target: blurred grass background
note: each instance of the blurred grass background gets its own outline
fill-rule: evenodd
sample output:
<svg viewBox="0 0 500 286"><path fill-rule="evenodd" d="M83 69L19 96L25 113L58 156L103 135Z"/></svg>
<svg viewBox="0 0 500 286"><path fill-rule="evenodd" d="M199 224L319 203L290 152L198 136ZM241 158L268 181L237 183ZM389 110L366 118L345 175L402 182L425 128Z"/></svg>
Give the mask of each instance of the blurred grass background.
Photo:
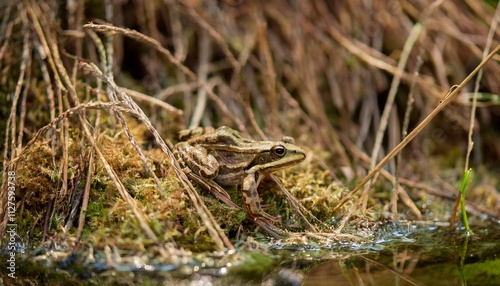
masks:
<svg viewBox="0 0 500 286"><path fill-rule="evenodd" d="M436 106L450 87L460 82L480 62L490 34L492 48L500 43L500 29L495 28L494 17L498 20L498 1L435 1L425 0L403 1L237 1L156 0L152 1L3 1L0 5L0 118L1 146L4 177L9 163L28 154L20 151L38 130L70 108L79 105L67 95L74 88L79 101L84 103L100 99L106 88L78 66L78 62L93 62L104 70L109 68L117 84L130 93L138 92L169 104L177 109L167 109L144 99L137 101L164 137L175 142L178 130L198 126L230 126L255 139L278 139L285 135L294 136L297 144L308 151L308 166L327 175L330 180L349 187L367 172L376 136L392 85L395 96L381 148L376 155L377 161L401 140L406 109L411 108L406 129L411 130ZM427 194L449 196L463 173L474 85L470 84L403 152L399 174L405 189L417 189L412 198L420 199ZM477 110L471 166L478 170L473 183L475 191L467 198L491 215L498 214L498 178L500 154L499 133L500 55L496 55L485 67L478 89L484 95ZM80 166L68 164L70 172L63 176L65 140L78 142L81 151L88 152L75 119L70 119L57 127L60 133L68 132L66 138L57 132L44 138L45 143L51 141L50 150L37 154L47 161L35 163L44 167L46 180L36 185L25 185L24 194L57 181L55 189L81 184L87 153L81 155ZM111 32L82 26L90 22L131 29L151 38L172 54L171 59L150 42L122 30ZM105 136L119 124L109 117L101 130ZM152 140L138 127L143 146L147 149L152 147ZM413 46L403 50L411 35L415 36ZM396 167L393 161L387 169L394 174ZM48 200L41 198L39 202L46 208ZM378 197L387 201L387 190ZM68 193L58 199L76 196L72 192ZM2 205L5 206L5 187L3 190ZM66 181L50 180L53 175ZM397 67L406 56L406 64Z"/></svg>

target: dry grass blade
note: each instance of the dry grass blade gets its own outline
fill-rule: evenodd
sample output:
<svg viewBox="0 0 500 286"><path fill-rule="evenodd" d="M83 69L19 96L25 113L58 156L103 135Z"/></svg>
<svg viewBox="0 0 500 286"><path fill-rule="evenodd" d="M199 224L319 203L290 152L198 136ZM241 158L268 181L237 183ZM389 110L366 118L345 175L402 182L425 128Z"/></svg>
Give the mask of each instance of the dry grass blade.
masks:
<svg viewBox="0 0 500 286"><path fill-rule="evenodd" d="M184 6L189 16L193 19L214 38L217 43L221 46L223 51L231 65L235 69L235 73L238 74L241 67L236 59L229 49L229 47L222 36L212 27L201 16L194 8L190 1L179 1L179 4Z"/></svg>
<svg viewBox="0 0 500 286"><path fill-rule="evenodd" d="M107 32L118 33L136 40L139 42L145 43L153 46L157 50L167 57L167 59L192 80L196 79L196 75L184 65L176 58L166 49L162 47L160 43L154 39L146 36L134 30L122 28L110 25L103 25L90 23L84 25L83 28L90 29L101 32Z"/></svg>
<svg viewBox="0 0 500 286"><path fill-rule="evenodd" d="M176 116L181 116L183 113L183 111L174 107L171 105L159 99L147 95L137 91L121 87L120 86L119 90L136 99L140 101L148 102L152 105L158 106L172 113Z"/></svg>
<svg viewBox="0 0 500 286"><path fill-rule="evenodd" d="M38 130L31 140L24 146L20 153L21 153L28 149L46 132L50 129L54 127L65 120L69 117L78 114L87 109L101 109L120 110L128 112L131 110L121 108L122 102L115 102L108 103L104 102L92 102L81 104L77 106L67 110L61 114L46 125ZM12 161L14 163L18 158Z"/></svg>
<svg viewBox="0 0 500 286"><path fill-rule="evenodd" d="M198 79L203 82L207 82L208 72L208 65L210 60L211 54L211 43L208 36L207 32L202 32L201 37L200 35L199 52L200 62L198 70ZM199 126L202 118L205 111L207 99L207 93L205 87L199 87L197 94L197 100L194 108L192 117L188 128L195 128Z"/></svg>
<svg viewBox="0 0 500 286"><path fill-rule="evenodd" d="M378 232L393 232L391 218L396 224L417 219L447 222L456 191L453 187L465 164L476 170L466 207L482 224L484 216L497 223L500 209L496 170L500 156L499 133L500 54L490 55L475 72L469 73L498 42L498 5L489 1L361 1L231 1L171 0L149 1L77 1L21 0L0 3L0 119L0 149L3 159L2 190L0 194L0 235L5 241L8 219L7 181L15 174L18 235L30 247L47 250L45 257L51 257L53 246L66 245L72 258L90 246L94 262L103 255L112 268L127 260L123 253L161 263L192 265L187 261L204 256L222 265L247 253L227 250L248 248L257 229L290 235L273 243L280 245L320 245L328 248L347 243L373 243ZM218 134L207 139L222 148L217 151L191 137L192 152L183 153L182 170L172 153L180 130L200 126L226 126L239 131L242 137L254 139L243 155L233 153L241 141ZM284 165L261 140L293 142L305 152L307 158L297 166ZM257 181L259 203L251 202L265 210L269 223L247 212L248 170L263 170ZM217 164L219 172L215 178L206 178L202 173ZM458 153L466 148L467 131L470 143L466 161ZM169 254L191 252L180 259ZM477 72L475 88L469 77Z"/></svg>
<svg viewBox="0 0 500 286"><path fill-rule="evenodd" d="M135 203L135 202L130 196L126 189L121 182L115 172L109 164L92 136L89 136L89 140L99 158L103 163L105 168L113 182L114 183L123 199L128 203L146 234L152 240L158 244L158 240L156 236L149 226L144 216ZM115 109L115 112L120 110L115 108L120 104L120 102L108 103L95 102L95 103L82 104L65 112L53 120L47 125L39 130L32 140L24 147L24 151L31 146L41 134L45 133L48 129L52 128L60 122L66 120L69 116L76 115L80 117L83 110L88 109L97 109L95 108L104 109ZM12 166L15 166L16 160L11 161ZM91 135L86 126L82 127L89 132L87 135Z"/></svg>
<svg viewBox="0 0 500 286"><path fill-rule="evenodd" d="M20 67L19 75L13 97L13 101L9 116L7 121L6 128L6 136L4 154L4 160L7 161L9 146L7 145L9 141L9 133L10 137L11 144L10 148L11 152L11 160L16 157L17 151L19 151L16 145L17 140L16 135L18 129L17 124L18 124L17 115L17 107L18 103L21 99L21 94L23 85L26 78L27 70L31 63L31 53L30 53L32 44L30 38L30 33L26 32L24 35L23 44L22 61ZM26 16L24 13L22 16L23 21L26 25ZM5 177L3 177L3 186L6 182ZM4 165L3 175L5 175L5 169L6 165ZM20 118L21 123L25 118ZM27 30L27 26L23 27ZM22 135L22 129L20 132Z"/></svg>
<svg viewBox="0 0 500 286"><path fill-rule="evenodd" d="M159 241L152 229L150 227L145 216L140 209L133 198L132 198L123 184L116 173L107 161L94 138L86 126L84 128L86 131L87 138L91 144L96 153L103 164L109 176L112 180L118 191L120 195L129 206L139 223L141 227L145 233L154 243L159 244Z"/></svg>
<svg viewBox="0 0 500 286"><path fill-rule="evenodd" d="M17 141L16 145L16 140L22 139L23 128L19 130L20 138L16 138L16 131L18 130L17 109L18 103L21 99L24 107L24 101L21 97L21 93L23 84L26 79L26 69L30 66L31 60L31 52L30 54L31 46L30 33L25 32L23 40L23 44L22 61L20 67L19 75L13 96L13 101L9 116L6 123L5 138L3 154L3 161L8 162L14 159L19 152L21 142ZM0 233L3 233L7 224L7 216L5 215L7 208L7 198L8 200L7 192L2 192L0 195L0 214L3 219L0 224ZM7 172L15 170L14 168L8 169L8 164L3 164L2 169L2 190L7 190ZM27 30L26 21L26 16L23 12L22 17L24 23L23 28ZM21 116L19 125L23 126L24 116ZM0 60L3 58L3 50L1 54ZM9 150L11 151L9 159ZM12 27L8 27L8 29L12 29ZM4 43L7 44L8 40Z"/></svg>
<svg viewBox="0 0 500 286"><path fill-rule="evenodd" d="M201 81L189 68L184 65L176 58L156 40L140 33L134 30L117 27L110 25L99 25L91 23L84 25L84 28L102 32L109 32L118 33L136 40L141 43L145 43L152 46L161 53L166 56L168 60L174 64L182 73L186 75L192 80L198 81L203 87L205 91L212 100L214 100L224 113L235 122L240 130L246 131L246 126L238 116L234 115L226 105L214 92L211 85L205 81Z"/></svg>
<svg viewBox="0 0 500 286"><path fill-rule="evenodd" d="M84 191L81 203L81 206L78 223L78 227L76 233L76 240L81 242L81 239L86 219L90 196L92 180L95 169L95 153L92 148L89 155L88 162L87 176L84 188ZM101 118L101 114L97 113L95 124L94 133L94 138L97 138L100 130L99 123Z"/></svg>
<svg viewBox="0 0 500 286"><path fill-rule="evenodd" d="M392 150L357 184L355 188L348 193L332 210L336 211L346 202L352 197L352 195L358 191L374 176L393 158L417 135L421 132L424 127L456 97L462 89L473 77L500 49L500 45L498 45L487 57L483 59L479 65L457 86L453 86L443 98L439 105L411 132Z"/></svg>
<svg viewBox="0 0 500 286"><path fill-rule="evenodd" d="M382 169L381 171L381 175L386 178L389 182L395 186L397 193L400 197L405 205L410 208L410 209L418 219L422 218L422 214L419 209L404 190L397 184L397 180L403 181L405 185L411 185L410 181L403 178L397 178L390 173L386 170ZM370 167L371 161L370 157L358 148L343 135L341 138L344 145L348 146L348 151L352 154L365 164L364 165L367 169Z"/></svg>
<svg viewBox="0 0 500 286"><path fill-rule="evenodd" d="M371 169L375 166L377 158L381 149L383 138L389 121L389 117L391 113L398 89L403 72L407 64L410 54L423 29L422 24L418 23L414 25L414 26L404 46L400 60L397 66L396 73L392 81L387 100L382 114L377 132L373 149L371 155ZM363 203L362 209L366 211L368 197L367 195L370 188L368 185L363 192L362 197Z"/></svg>
<svg viewBox="0 0 500 286"><path fill-rule="evenodd" d="M397 67L391 64L393 61L389 58L375 50L371 49L361 42L347 38L336 29L328 28L327 31L329 35L350 52L369 65L388 72L394 75L398 73ZM440 95L436 90L436 86L430 78L424 76L417 79L417 83L427 92L434 97L438 97ZM315 36L322 41L329 45L332 45L329 40L325 35L311 27ZM407 82L411 82L413 77L411 74L404 72L400 77Z"/></svg>
<svg viewBox="0 0 500 286"><path fill-rule="evenodd" d="M317 218L306 208L285 188L282 186L279 180L276 176L272 175L271 174L271 178L279 187L281 192L284 194L288 201L296 212L303 220L306 224L310 231L314 232L318 232L318 230L316 226L310 222L304 214L305 213L317 223L321 225L327 229L329 228L325 223L321 221Z"/></svg>
<svg viewBox="0 0 500 286"><path fill-rule="evenodd" d="M113 80L109 78L105 75L93 64L82 63L82 68L90 70L99 78L108 84L113 92L114 92L122 98L131 110L135 112L140 120L145 124L148 129L153 135L156 142L167 155L168 155L170 163L184 188L187 192L192 202L216 245L220 251L224 251L224 246L230 249L234 248L203 202L187 177L180 167L172 152L165 142L144 113L132 100L117 87Z"/></svg>
<svg viewBox="0 0 500 286"><path fill-rule="evenodd" d="M393 187L391 198L391 218L396 220L397 214L397 205L398 193L404 192L405 200L404 198L406 204L409 205L410 200L411 202L411 208L414 213L416 213L418 218L421 219L421 213L415 205L412 200L408 198L408 194L400 187L399 174L401 169L401 165L402 153L399 153L396 158L396 168L394 178ZM401 138L407 137L410 120L411 113L414 106L416 81L412 81L406 104L406 108L403 121L402 126ZM417 77L420 69L423 62L422 59L422 50L418 57L417 62L415 69L415 80Z"/></svg>
<svg viewBox="0 0 500 286"><path fill-rule="evenodd" d="M472 136L473 138L474 129L476 114L477 103L478 93L480 87L480 83L483 75L483 70L480 70L476 78L474 89L473 102L472 101L471 114L469 128L468 140L469 144L468 145L466 157L465 159L464 174L469 170L469 161L473 146L473 141ZM483 60L486 57L491 47L495 31L497 30L498 25L500 21L500 5L497 5L496 13L492 20L491 26L487 38L487 42L484 50L482 56Z"/></svg>

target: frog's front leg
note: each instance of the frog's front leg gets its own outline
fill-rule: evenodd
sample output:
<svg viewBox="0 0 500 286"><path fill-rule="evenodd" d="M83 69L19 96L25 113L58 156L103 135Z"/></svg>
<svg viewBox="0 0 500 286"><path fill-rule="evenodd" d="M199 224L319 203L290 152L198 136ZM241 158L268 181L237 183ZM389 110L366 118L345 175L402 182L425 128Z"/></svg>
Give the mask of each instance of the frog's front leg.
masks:
<svg viewBox="0 0 500 286"><path fill-rule="evenodd" d="M259 183L256 178L256 173L250 173L243 179L242 189L242 193L244 204L245 209L252 220L263 219L268 220L271 222L277 222L279 219L268 214L262 210L260 202L260 198L257 189Z"/></svg>

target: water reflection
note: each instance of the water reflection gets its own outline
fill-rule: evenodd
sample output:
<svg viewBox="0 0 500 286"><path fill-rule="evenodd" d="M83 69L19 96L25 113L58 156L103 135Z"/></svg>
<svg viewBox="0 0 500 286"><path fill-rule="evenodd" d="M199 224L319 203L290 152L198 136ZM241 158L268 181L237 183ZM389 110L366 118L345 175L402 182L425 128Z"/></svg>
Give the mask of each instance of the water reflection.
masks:
<svg viewBox="0 0 500 286"><path fill-rule="evenodd" d="M477 231L475 236L468 239L459 233L450 233L448 229L440 229L430 232L417 232L410 236L414 241L406 244L401 241L383 244L384 250L368 254L356 255L344 259L330 260L314 266L306 273L302 285L447 285L500 285L500 232L497 226L486 230Z"/></svg>

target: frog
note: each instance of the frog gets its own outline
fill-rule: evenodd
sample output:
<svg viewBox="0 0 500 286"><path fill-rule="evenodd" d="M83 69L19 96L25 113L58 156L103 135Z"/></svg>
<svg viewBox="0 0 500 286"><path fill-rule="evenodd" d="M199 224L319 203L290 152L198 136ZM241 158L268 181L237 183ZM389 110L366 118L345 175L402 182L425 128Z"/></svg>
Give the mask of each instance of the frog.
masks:
<svg viewBox="0 0 500 286"><path fill-rule="evenodd" d="M260 141L244 137L237 131L227 126L223 126L216 129L210 127L189 129L181 131L179 135L180 142L174 146L174 155L188 178L200 185L204 189L210 192L223 203L246 212L248 218L266 232L275 237L281 237L282 231L273 226L279 219L270 215L263 210L258 191L258 187L262 179L274 172L288 168L298 164L306 158L306 152L296 145L293 137L285 136L279 141L264 140ZM243 207L239 206L233 202L225 187L239 187L243 198Z"/></svg>

